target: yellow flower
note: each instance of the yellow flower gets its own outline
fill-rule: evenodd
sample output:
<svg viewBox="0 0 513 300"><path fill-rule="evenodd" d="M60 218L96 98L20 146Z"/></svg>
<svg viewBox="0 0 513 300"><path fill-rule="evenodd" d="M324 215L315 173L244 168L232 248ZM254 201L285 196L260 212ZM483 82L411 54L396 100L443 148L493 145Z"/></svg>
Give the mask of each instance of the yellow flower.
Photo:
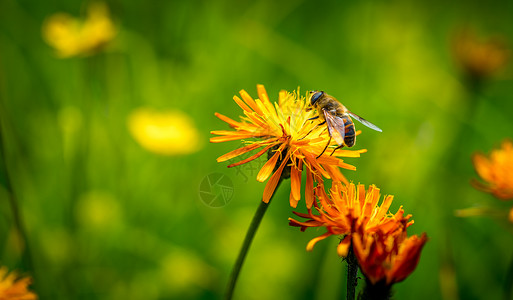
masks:
<svg viewBox="0 0 513 300"><path fill-rule="evenodd" d="M346 178L340 172L339 167L351 170L356 170L354 166L345 163L339 157L358 157L367 150L352 150L339 149L331 156L325 153L317 159L330 138L325 126L318 126L318 121L307 120L315 116L315 111L306 111L306 97L299 96L299 90L292 93L280 91L277 103L272 104L263 85L257 85L258 98L254 99L244 90L239 91L242 98L234 96L234 100L244 112L240 122L231 119L219 113L214 114L219 118L227 123L236 130L232 131L223 130L210 132L219 136L209 139L213 143L239 140L243 140L246 145L219 157L217 162L223 162L253 150L260 149L257 153L227 167L233 167L249 162L268 152L272 155L260 170L256 178L259 182L263 182L270 178L264 190L263 201L267 203L270 199L279 181L290 171L291 184L290 205L295 208L301 197L301 175L304 168L306 172L306 178L305 195L307 207L311 207L314 201L313 189L315 181L319 186L323 186L323 178L346 182Z"/></svg>
<svg viewBox="0 0 513 300"><path fill-rule="evenodd" d="M155 153L165 155L175 155L192 153L198 151L201 145L199 134L190 117L181 111L158 112L147 108L139 108L132 112L128 119L128 126L131 133L135 140L144 148Z"/></svg>
<svg viewBox="0 0 513 300"><path fill-rule="evenodd" d="M34 293L28 290L28 286L31 282L30 277L25 277L23 278L18 276L12 271L9 275L6 267L0 267L0 300L34 300L39 298Z"/></svg>
<svg viewBox="0 0 513 300"><path fill-rule="evenodd" d="M413 220L409 221L411 215L404 216L404 211L401 206L395 215L389 214L388 211L393 199L392 195L385 196L380 205L378 205L381 190L372 184L366 192L364 185L360 184L356 189L355 184L343 185L339 182L334 182L329 196L320 188L316 188L315 192L318 199L318 203L316 202L315 209L320 215L314 214L310 208L307 214L295 212L293 213L308 220L303 223L289 217L289 225L297 227L301 227L301 232L310 227L325 227L327 232L322 235L311 240L307 245L307 251L312 251L316 243L332 235L342 235L344 237L337 247L337 252L339 256L343 257L347 256L352 240L353 234L359 231L366 233L373 233L379 230L386 232L393 232L400 228L405 228L413 224Z"/></svg>
<svg viewBox="0 0 513 300"><path fill-rule="evenodd" d="M57 13L46 19L43 25L43 36L47 43L56 49L59 56L64 58L75 56L87 56L95 53L102 49L105 45L113 39L117 33L115 26L110 18L107 6L103 3L93 3L88 8L87 16L85 20L79 20L65 13Z"/></svg>
<svg viewBox="0 0 513 300"><path fill-rule="evenodd" d="M485 192L489 193L502 200L508 200L513 199L513 145L510 140L503 141L501 149L497 149L492 151L489 157L478 153L473 155L473 162L475 170L484 182L484 184L475 180L472 181L474 187Z"/></svg>

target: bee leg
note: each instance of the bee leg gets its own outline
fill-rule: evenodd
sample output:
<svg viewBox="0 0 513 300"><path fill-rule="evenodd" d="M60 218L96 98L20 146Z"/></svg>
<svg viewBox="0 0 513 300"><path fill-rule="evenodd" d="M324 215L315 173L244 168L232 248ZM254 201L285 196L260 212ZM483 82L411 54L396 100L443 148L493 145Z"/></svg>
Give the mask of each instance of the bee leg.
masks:
<svg viewBox="0 0 513 300"><path fill-rule="evenodd" d="M343 147L344 145L343 144L339 146L334 149L330 155L331 157L333 155L335 151Z"/></svg>
<svg viewBox="0 0 513 300"><path fill-rule="evenodd" d="M331 135L328 141L328 142L323 150L316 158L317 159L325 152L331 141Z"/></svg>
<svg viewBox="0 0 513 300"><path fill-rule="evenodd" d="M304 137L297 139L300 140L301 140L305 138L316 128L317 128L317 126L322 125L327 122L325 121L319 124L308 132Z"/></svg>
<svg viewBox="0 0 513 300"><path fill-rule="evenodd" d="M299 140L301 140L307 137L315 128L311 130L303 137L298 139Z"/></svg>
<svg viewBox="0 0 513 300"><path fill-rule="evenodd" d="M318 116L313 117L306 120L314 120L320 117Z"/></svg>

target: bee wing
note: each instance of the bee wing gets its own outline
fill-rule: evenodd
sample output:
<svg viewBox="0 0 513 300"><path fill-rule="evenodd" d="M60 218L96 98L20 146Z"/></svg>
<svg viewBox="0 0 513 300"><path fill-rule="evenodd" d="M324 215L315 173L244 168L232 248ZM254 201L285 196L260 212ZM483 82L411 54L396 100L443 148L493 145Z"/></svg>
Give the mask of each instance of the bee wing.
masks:
<svg viewBox="0 0 513 300"><path fill-rule="evenodd" d="M382 132L382 129L381 129L372 123L361 117L349 111L347 113L354 118L364 125L372 129L377 131Z"/></svg>
<svg viewBox="0 0 513 300"><path fill-rule="evenodd" d="M344 120L341 118L337 116L332 114L328 111L324 109L322 109L324 115L328 130L330 136L336 141L339 146L343 145L344 141L345 133L345 127Z"/></svg>

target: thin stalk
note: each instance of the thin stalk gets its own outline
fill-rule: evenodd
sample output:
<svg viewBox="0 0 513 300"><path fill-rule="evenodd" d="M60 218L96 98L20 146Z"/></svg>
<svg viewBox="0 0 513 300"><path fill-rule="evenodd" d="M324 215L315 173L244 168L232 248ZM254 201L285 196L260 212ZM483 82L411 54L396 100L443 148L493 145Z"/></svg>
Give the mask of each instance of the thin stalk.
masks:
<svg viewBox="0 0 513 300"><path fill-rule="evenodd" d="M274 193L268 203L261 201L254 215L249 228L247 232L242 246L237 259L231 273L228 285L225 299L229 300L232 299L233 294L236 283L241 269L248 251L251 245L253 239L258 229L262 219L275 194L283 179L284 178L280 178Z"/></svg>
<svg viewBox="0 0 513 300"><path fill-rule="evenodd" d="M8 193L8 199L11 210L13 216L14 224L18 233L23 241L23 245L22 262L25 269L34 271L32 259L27 235L24 227L20 211L12 184L7 164L7 161L5 152L2 122L0 120L0 160L1 158L0 166L3 166L5 179L5 183L6 189Z"/></svg>
<svg viewBox="0 0 513 300"><path fill-rule="evenodd" d="M506 300L510 300L512 295L513 283L513 258L509 264L506 275L503 290L504 294L503 299Z"/></svg>
<svg viewBox="0 0 513 300"><path fill-rule="evenodd" d="M346 259L347 263L347 300L354 300L355 298L355 291L357 284L357 280L358 264L356 258L354 254L352 244L349 248L349 251Z"/></svg>
<svg viewBox="0 0 513 300"><path fill-rule="evenodd" d="M391 285L387 285L385 281L382 281L375 284L373 284L368 280L366 280L366 284L361 294L359 299L364 300L388 300L392 299L392 287Z"/></svg>

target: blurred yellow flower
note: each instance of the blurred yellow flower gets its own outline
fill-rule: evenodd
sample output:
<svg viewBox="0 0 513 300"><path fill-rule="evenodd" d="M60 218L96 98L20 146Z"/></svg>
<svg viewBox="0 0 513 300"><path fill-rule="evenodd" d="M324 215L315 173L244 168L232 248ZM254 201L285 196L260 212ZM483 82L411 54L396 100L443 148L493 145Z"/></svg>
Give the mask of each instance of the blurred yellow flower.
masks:
<svg viewBox="0 0 513 300"><path fill-rule="evenodd" d="M210 131L218 137L211 138L209 142L216 143L239 140L243 140L246 145L223 155L216 160L223 162L254 150L260 149L256 154L228 166L232 167L247 163L267 153L269 158L257 175L257 181L262 182L269 180L264 189L263 202L269 202L281 177L286 178L291 177L291 191L289 199L291 207L296 207L301 197L301 175L304 167L306 171L305 197L307 207L312 207L314 200L314 182L323 187L323 178L346 182L347 180L340 171L338 167L355 171L355 167L344 162L338 157L358 157L367 150L353 150L339 149L334 152L332 156L325 153L317 157L323 150L327 142L330 138L325 126L318 126L319 122L309 121L315 114L314 110L306 111L307 99L299 94L299 90L292 93L281 91L278 97L278 102L272 103L263 85L257 85L258 98L254 99L244 90L239 91L242 98L234 96L234 100L244 113L240 122L218 113L214 115L236 130L232 131L224 130Z"/></svg>
<svg viewBox="0 0 513 300"><path fill-rule="evenodd" d="M500 149L496 149L492 151L489 157L479 153L473 155L473 162L475 170L484 182L484 184L476 180L471 181L474 187L482 191L489 193L502 200L509 200L513 199L513 143L509 140L504 140Z"/></svg>
<svg viewBox="0 0 513 300"><path fill-rule="evenodd" d="M117 31L109 15L108 7L103 3L92 3L88 8L86 20L80 20L65 13L57 13L47 18L44 23L42 29L44 38L47 43L56 49L58 55L63 58L75 56L85 56L93 54L99 51L115 37Z"/></svg>
<svg viewBox="0 0 513 300"><path fill-rule="evenodd" d="M155 153L165 155L176 155L193 153L197 151L201 146L199 133L195 127L192 119L187 115L180 111L174 111L160 112L147 108L139 108L132 112L128 119L128 126L131 133L135 140L144 148Z"/></svg>
<svg viewBox="0 0 513 300"><path fill-rule="evenodd" d="M0 300L33 300L38 299L37 295L32 292L28 290L28 286L31 282L31 277L20 277L14 272L8 273L7 267L0 267Z"/></svg>

